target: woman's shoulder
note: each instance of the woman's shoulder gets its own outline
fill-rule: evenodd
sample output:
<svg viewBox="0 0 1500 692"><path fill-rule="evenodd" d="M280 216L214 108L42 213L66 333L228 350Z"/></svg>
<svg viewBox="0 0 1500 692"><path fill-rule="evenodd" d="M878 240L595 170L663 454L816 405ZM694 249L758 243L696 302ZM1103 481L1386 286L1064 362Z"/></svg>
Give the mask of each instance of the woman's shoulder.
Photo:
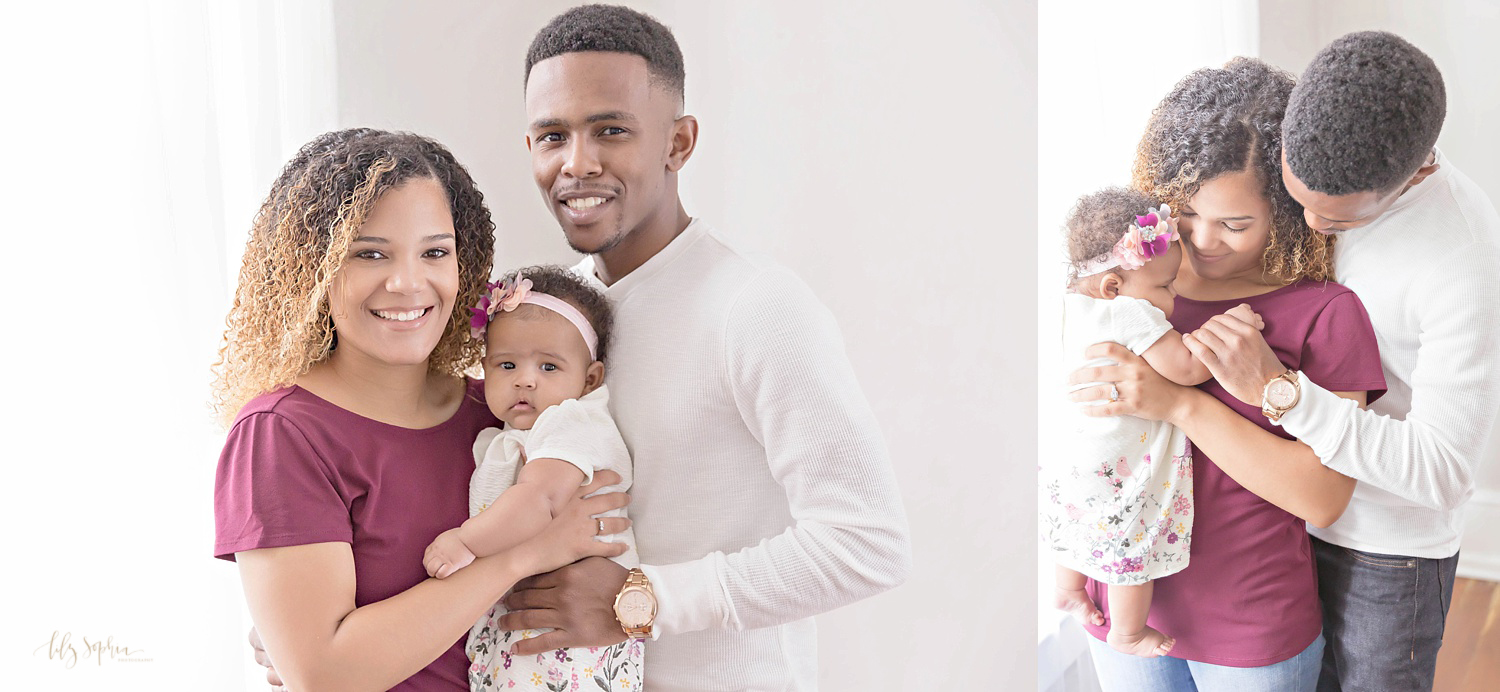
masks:
<svg viewBox="0 0 1500 692"><path fill-rule="evenodd" d="M1329 280L1317 280L1304 278L1292 284L1289 288L1296 293L1319 296L1323 303L1330 302L1338 297L1347 295L1357 299L1352 290L1342 284Z"/></svg>
<svg viewBox="0 0 1500 692"><path fill-rule="evenodd" d="M268 414L294 422L318 415L320 409L331 405L294 384L285 387L260 394L248 401L236 415L232 428L239 425L245 419L261 414Z"/></svg>
<svg viewBox="0 0 1500 692"><path fill-rule="evenodd" d="M457 429L467 436L483 427L499 425L486 403L483 380L466 377L462 378L462 399L457 410L447 421L426 429L406 429L375 421L343 408L296 384L261 394L252 399L240 410L231 426L231 433L248 418L269 416L314 436L342 439L348 434L365 435L386 432L420 434Z"/></svg>
<svg viewBox="0 0 1500 692"><path fill-rule="evenodd" d="M1289 312L1316 315L1331 307L1336 310L1354 306L1363 311L1363 304L1355 293L1346 286L1330 280L1302 279L1269 293L1243 300L1261 314Z"/></svg>
<svg viewBox="0 0 1500 692"><path fill-rule="evenodd" d="M280 449L290 445L321 457L331 442L343 439L352 430L351 421L345 419L351 414L299 386L292 385L261 394L252 399L240 410L229 430L225 449L238 448L247 445L246 450L252 450L257 446L271 445Z"/></svg>

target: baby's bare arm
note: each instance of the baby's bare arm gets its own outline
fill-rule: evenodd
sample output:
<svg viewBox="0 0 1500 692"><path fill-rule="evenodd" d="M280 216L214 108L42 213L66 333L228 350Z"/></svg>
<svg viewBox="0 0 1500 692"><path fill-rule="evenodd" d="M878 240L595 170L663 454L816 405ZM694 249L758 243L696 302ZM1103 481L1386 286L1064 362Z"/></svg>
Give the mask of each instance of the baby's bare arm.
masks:
<svg viewBox="0 0 1500 692"><path fill-rule="evenodd" d="M583 472L572 464L558 459L542 458L530 460L523 465L514 485L503 492L492 505L468 520L458 530L458 537L478 558L492 555L522 542L540 532L585 480Z"/></svg>
<svg viewBox="0 0 1500 692"><path fill-rule="evenodd" d="M1212 375L1206 366L1193 355L1183 342L1181 334L1173 329L1157 340L1142 356L1151 367L1168 379L1178 384L1186 386L1195 386L1211 379ZM1246 304L1241 304L1223 313L1234 317L1252 326L1258 330L1264 330L1264 320Z"/></svg>
<svg viewBox="0 0 1500 692"><path fill-rule="evenodd" d="M1158 373L1177 384L1187 386L1195 386L1212 378L1208 368L1193 355L1182 341L1182 335L1174 329L1167 332L1140 355Z"/></svg>

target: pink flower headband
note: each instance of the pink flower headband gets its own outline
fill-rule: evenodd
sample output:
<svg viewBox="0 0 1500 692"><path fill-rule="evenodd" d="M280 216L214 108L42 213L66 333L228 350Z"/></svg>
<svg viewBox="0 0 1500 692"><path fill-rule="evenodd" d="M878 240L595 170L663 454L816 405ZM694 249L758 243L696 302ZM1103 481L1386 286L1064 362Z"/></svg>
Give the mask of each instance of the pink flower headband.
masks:
<svg viewBox="0 0 1500 692"><path fill-rule="evenodd" d="M1136 223L1131 224L1109 253L1078 266L1077 276L1081 277L1094 275L1117 267L1126 270L1139 269L1148 261L1167 252L1178 236L1176 229L1176 219L1171 218L1171 211L1168 205L1162 204L1158 209L1149 210L1144 216L1136 216Z"/></svg>
<svg viewBox="0 0 1500 692"><path fill-rule="evenodd" d="M487 326L497 312L509 312L524 304L531 304L553 311L566 319L575 326L586 343L591 359L597 359L598 336L588 320L577 308L567 302L549 294L531 291L533 284L518 272L515 278L488 283L486 294L482 295L477 306L471 309L471 334L477 339L484 339Z"/></svg>

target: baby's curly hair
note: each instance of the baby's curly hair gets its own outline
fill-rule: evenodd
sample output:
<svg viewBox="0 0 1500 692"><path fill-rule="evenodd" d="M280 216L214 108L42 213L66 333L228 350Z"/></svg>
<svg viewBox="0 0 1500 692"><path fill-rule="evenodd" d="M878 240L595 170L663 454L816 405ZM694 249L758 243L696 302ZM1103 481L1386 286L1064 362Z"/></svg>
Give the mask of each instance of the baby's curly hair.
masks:
<svg viewBox="0 0 1500 692"><path fill-rule="evenodd" d="M1302 207L1289 195L1281 179L1282 120L1294 82L1292 75L1253 58L1236 57L1218 69L1202 68L1182 79L1154 110L1138 148L1132 174L1132 185L1179 211L1204 183L1226 173L1254 171L1272 210L1272 227L1263 262L1266 277L1288 284L1302 278L1330 281L1333 277L1333 237L1312 232L1304 220Z"/></svg>
<svg viewBox="0 0 1500 692"><path fill-rule="evenodd" d="M550 295L563 300L577 309L586 317L596 333L598 340L595 359L605 362L613 324L612 306L604 294L568 268L556 265L539 265L519 269L506 274L502 279L513 282L518 274L532 282L531 291Z"/></svg>
<svg viewBox="0 0 1500 692"><path fill-rule="evenodd" d="M1141 191L1122 187L1109 187L1080 197L1068 215L1065 227L1069 264L1067 282L1071 284L1077 281L1079 266L1109 253L1137 217L1145 214L1157 205L1151 196Z"/></svg>
<svg viewBox="0 0 1500 692"><path fill-rule="evenodd" d="M361 225L384 193L414 179L432 179L446 191L455 228L460 285L455 307L476 304L492 266L495 228L481 194L466 169L439 142L413 134L358 128L325 133L303 146L281 172L254 219L215 371L211 402L220 421L227 424L250 398L288 385L328 356L336 342L327 294ZM428 363L432 371L460 375L478 363L483 344L471 338L467 310L455 309Z"/></svg>

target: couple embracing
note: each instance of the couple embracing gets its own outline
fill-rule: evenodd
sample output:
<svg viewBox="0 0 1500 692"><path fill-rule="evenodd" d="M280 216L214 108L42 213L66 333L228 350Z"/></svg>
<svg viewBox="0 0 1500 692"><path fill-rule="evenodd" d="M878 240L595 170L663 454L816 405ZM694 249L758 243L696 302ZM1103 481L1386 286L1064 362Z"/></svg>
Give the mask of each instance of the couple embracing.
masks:
<svg viewBox="0 0 1500 692"><path fill-rule="evenodd" d="M907 529L884 441L854 378L833 319L801 281L776 263L743 252L681 205L676 185L697 141L697 120L683 113L683 57L669 29L649 17L621 7L593 5L570 9L540 30L526 58L527 142L538 187L572 248L588 256L570 271L546 266L511 271L490 282L496 232L479 190L450 152L423 136L358 129L324 134L305 146L283 170L255 221L227 330L215 390L219 411L232 422L216 485L217 556L238 562L252 618L258 658L287 689L640 689L810 689L816 686L814 615L891 588L911 569Z"/></svg>
<svg viewBox="0 0 1500 692"><path fill-rule="evenodd" d="M1447 105L1441 76L1430 58L1394 34L1362 31L1325 46L1299 80L1258 60L1242 58L1188 75L1157 106L1139 145L1131 189L1108 189L1082 198L1067 220L1071 272L1064 312L1064 348L1072 358L1073 433L1043 465L1042 528L1058 562L1057 604L1085 622L1101 684L1107 690L1430 690L1457 562L1463 504L1473 492L1473 472L1500 410L1500 222L1487 197L1435 147Z"/></svg>

